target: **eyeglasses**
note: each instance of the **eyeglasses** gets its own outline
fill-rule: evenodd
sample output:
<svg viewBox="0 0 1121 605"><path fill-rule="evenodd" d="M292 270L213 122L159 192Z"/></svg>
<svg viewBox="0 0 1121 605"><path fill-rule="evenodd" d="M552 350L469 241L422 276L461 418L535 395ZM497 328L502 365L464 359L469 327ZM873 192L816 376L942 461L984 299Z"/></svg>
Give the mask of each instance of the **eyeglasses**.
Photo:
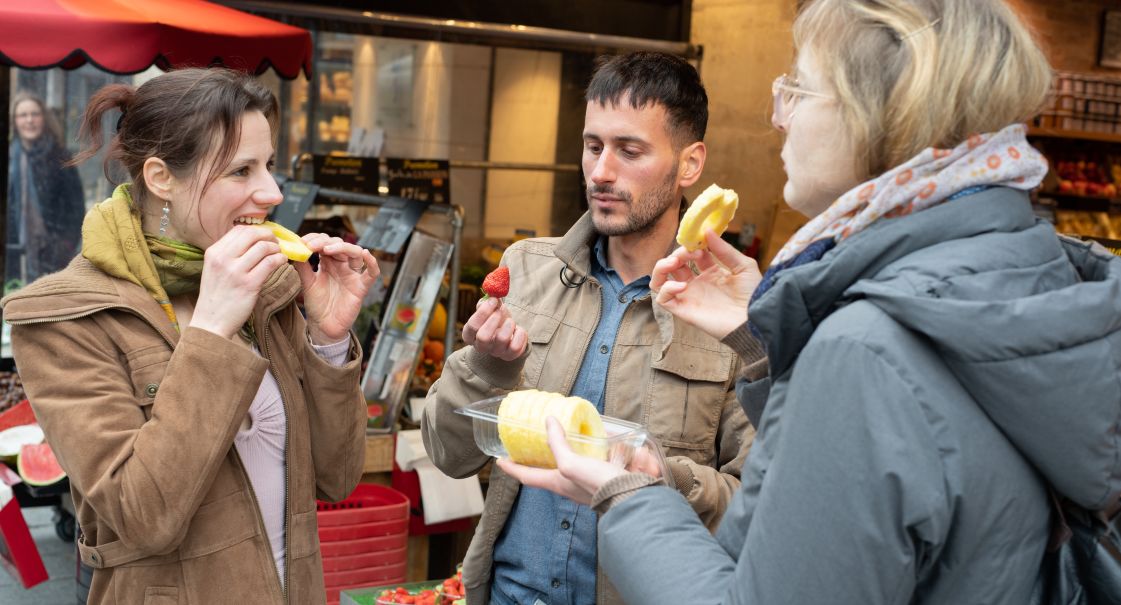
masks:
<svg viewBox="0 0 1121 605"><path fill-rule="evenodd" d="M798 99L807 96L825 99L834 99L833 96L808 90L798 86L798 82L786 74L782 74L775 79L772 85L772 92L774 100L772 122L775 128L781 131L785 131L787 125L794 115Z"/></svg>

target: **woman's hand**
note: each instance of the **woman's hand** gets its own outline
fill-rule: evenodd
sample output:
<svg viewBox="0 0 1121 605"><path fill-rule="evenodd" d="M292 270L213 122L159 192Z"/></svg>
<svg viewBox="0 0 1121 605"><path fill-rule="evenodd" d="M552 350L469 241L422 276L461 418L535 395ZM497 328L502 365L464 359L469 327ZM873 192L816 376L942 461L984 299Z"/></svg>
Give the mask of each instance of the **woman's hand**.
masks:
<svg viewBox="0 0 1121 605"><path fill-rule="evenodd" d="M518 464L508 459L500 459L496 462L502 470L525 485L541 488L568 498L580 504L589 505L593 496L603 484L615 477L628 471L609 462L579 455L572 451L566 440L565 433L559 422L551 416L546 419L546 424L548 443L557 463L557 469L545 469L530 467Z"/></svg>
<svg viewBox="0 0 1121 605"><path fill-rule="evenodd" d="M304 243L314 252L319 254L318 270L314 271L309 263L294 263L302 283L304 307L306 314L309 334L313 343L323 345L337 342L346 337L361 308L363 300L380 273L376 260L369 251L361 247L321 233L314 233L303 236Z"/></svg>
<svg viewBox="0 0 1121 605"><path fill-rule="evenodd" d="M755 260L742 254L710 230L706 230L707 250L701 249L691 252L679 247L669 256L657 262L652 273L650 288L656 295L656 302L680 319L698 328L717 339L723 338L742 324L746 320L748 302L762 278ZM690 261L695 264L699 272L695 274L689 265Z"/></svg>
<svg viewBox="0 0 1121 605"><path fill-rule="evenodd" d="M252 226L236 226L205 250L199 293L190 321L191 326L201 328L230 339L236 335L249 317L255 307L262 285L275 270L287 262L270 230Z"/></svg>

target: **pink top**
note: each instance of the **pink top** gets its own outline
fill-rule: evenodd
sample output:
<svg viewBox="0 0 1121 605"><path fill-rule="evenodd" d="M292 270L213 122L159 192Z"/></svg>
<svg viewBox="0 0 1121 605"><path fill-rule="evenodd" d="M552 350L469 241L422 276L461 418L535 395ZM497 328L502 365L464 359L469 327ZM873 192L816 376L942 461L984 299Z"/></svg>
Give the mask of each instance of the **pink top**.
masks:
<svg viewBox="0 0 1121 605"><path fill-rule="evenodd" d="M249 428L239 431L235 437L234 444L246 470L258 502L279 576L283 585L285 574L285 508L286 474L285 443L287 426L285 412L278 384L271 371L267 371L258 391L248 411ZM341 366L345 362L350 344L348 338L340 342L324 346L312 345L317 355L333 366Z"/></svg>

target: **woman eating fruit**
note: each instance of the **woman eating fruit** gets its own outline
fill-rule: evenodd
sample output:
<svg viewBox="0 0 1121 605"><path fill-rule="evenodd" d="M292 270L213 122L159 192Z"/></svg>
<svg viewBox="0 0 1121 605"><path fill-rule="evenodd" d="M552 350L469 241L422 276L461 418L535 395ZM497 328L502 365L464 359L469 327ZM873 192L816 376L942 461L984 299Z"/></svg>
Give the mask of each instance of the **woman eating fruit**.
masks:
<svg viewBox="0 0 1121 605"><path fill-rule="evenodd" d="M360 480L364 457L365 404L359 389L361 352L349 330L379 269L369 251L320 233L296 237L264 219L283 198L271 174L278 109L274 95L249 76L224 69L187 69L158 76L135 89L120 84L104 87L89 100L82 131L91 144L79 157L87 160L100 148L102 121L112 109L121 111L107 154L131 179L85 216L82 253L64 269L5 299L4 316L11 324L14 356L36 415L70 482L80 530L79 547L82 563L94 569L88 603L325 603L325 593L316 526L316 499L341 500ZM317 270L306 262L312 252L320 256Z"/></svg>
<svg viewBox="0 0 1121 605"><path fill-rule="evenodd" d="M1121 494L1118 433L1121 319L1121 260L1086 243L1063 239L1033 215L1029 194L1047 172L1046 162L1026 141L1024 123L1042 107L1051 81L1050 68L1026 29L1001 0L818 0L806 4L795 24L796 72L775 80L773 124L784 134L785 200L811 220L784 245L766 274L709 230L706 250L679 249L656 266L650 285L667 311L746 352L757 339L765 346L770 371L741 386L740 400L759 433L743 469L743 483L713 536L678 494L653 478L572 453L556 421L550 421L550 441L559 470L534 469L499 460L500 467L522 481L591 504L600 512L598 561L629 603L819 603L870 604L1029 603L1051 531L1050 489L1089 510L1107 510Z"/></svg>

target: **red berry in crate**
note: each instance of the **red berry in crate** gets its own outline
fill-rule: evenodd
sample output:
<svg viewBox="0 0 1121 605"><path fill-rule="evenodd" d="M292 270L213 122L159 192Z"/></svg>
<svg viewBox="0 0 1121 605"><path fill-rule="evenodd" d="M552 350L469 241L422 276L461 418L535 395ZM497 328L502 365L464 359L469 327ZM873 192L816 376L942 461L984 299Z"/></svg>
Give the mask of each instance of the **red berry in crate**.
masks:
<svg viewBox="0 0 1121 605"><path fill-rule="evenodd" d="M505 297L509 292L510 279L509 268L505 266L502 266L488 274L485 278L482 284L482 289L488 297L499 298Z"/></svg>

